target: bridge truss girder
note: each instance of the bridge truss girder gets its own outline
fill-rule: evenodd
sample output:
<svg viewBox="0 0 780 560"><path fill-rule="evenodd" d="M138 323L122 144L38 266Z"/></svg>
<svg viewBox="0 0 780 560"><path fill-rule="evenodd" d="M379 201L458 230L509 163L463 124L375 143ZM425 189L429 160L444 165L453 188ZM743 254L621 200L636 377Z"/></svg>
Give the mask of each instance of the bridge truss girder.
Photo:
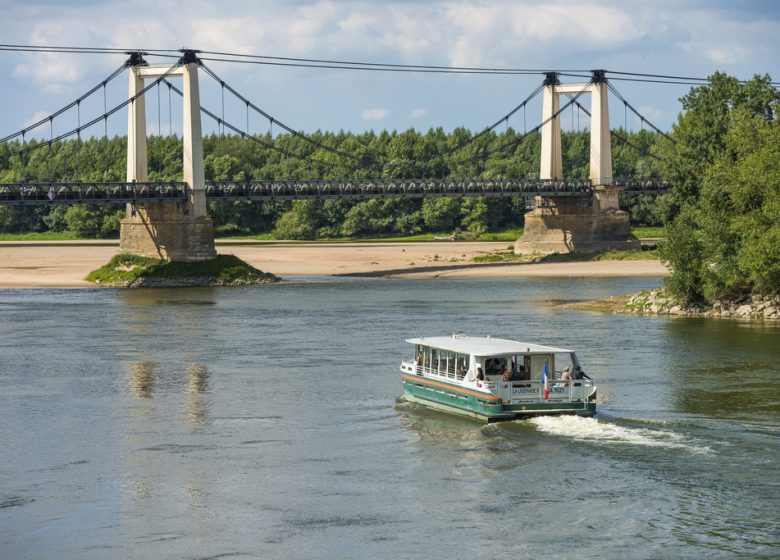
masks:
<svg viewBox="0 0 780 560"><path fill-rule="evenodd" d="M185 182L151 182L135 183L113 182L89 183L51 182L49 183L21 183L0 185L0 205L44 205L67 204L122 204L130 202L182 202L185 198Z"/></svg>
<svg viewBox="0 0 780 560"><path fill-rule="evenodd" d="M528 200L534 197L590 197L593 192L591 181L583 179L361 179L357 180L263 180L206 182L206 196L207 200L301 200L450 197L524 197ZM181 182L93 183L21 183L0 185L0 205L98 204L103 203L118 204L152 202L181 202L186 200L186 184ZM620 188L623 194L661 194L669 188L669 184L656 178L611 178L602 182L611 186Z"/></svg>

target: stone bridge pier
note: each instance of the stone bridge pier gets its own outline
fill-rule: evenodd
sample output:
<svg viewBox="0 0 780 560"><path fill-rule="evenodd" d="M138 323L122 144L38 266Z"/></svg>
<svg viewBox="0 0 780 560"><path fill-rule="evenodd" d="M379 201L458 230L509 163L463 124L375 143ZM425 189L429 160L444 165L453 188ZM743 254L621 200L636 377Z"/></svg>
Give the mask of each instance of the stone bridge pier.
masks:
<svg viewBox="0 0 780 560"><path fill-rule="evenodd" d="M128 112L127 182L148 182L145 99L140 93L144 88L144 78L155 79L165 77L183 77L183 180L186 184L187 199L182 202L127 204L127 213L120 226L120 252L176 261L201 261L216 258L212 220L206 214L205 181L197 65L194 51L185 51L177 67L147 65L137 52L129 60L129 99L136 98L129 104Z"/></svg>
<svg viewBox="0 0 780 560"><path fill-rule="evenodd" d="M630 230L628 213L619 209L619 188L612 187L612 170L607 82L603 71L594 71L593 82L586 84L560 84L555 73L547 74L543 95L543 117L540 179L563 179L561 142L560 95L591 95L591 129L589 178L593 187L592 195L565 196L552 198L536 197L536 207L525 215L524 235L515 242L515 254L536 254L565 253L574 251L591 252L610 249L640 249L640 243Z"/></svg>

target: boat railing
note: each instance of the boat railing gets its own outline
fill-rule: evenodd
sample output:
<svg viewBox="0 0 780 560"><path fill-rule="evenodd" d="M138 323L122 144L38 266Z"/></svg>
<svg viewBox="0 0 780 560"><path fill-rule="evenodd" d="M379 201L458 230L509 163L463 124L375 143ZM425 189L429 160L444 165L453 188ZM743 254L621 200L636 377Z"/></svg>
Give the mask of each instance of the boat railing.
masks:
<svg viewBox="0 0 780 560"><path fill-rule="evenodd" d="M501 394L511 387L511 399L536 398L543 399L543 384L540 380L536 379L534 380L519 380L505 381L501 380L489 381L484 384L487 389L495 394ZM574 398L581 398L580 388L596 386L594 382L588 379L582 379L580 380L569 380L565 381L555 380L548 382L548 388L551 398L568 397L570 400Z"/></svg>
<svg viewBox="0 0 780 560"><path fill-rule="evenodd" d="M463 376L458 376L454 371L444 370L437 368L433 368L422 365L416 364L416 373L427 376L434 376L447 379L452 381L459 382L463 380Z"/></svg>

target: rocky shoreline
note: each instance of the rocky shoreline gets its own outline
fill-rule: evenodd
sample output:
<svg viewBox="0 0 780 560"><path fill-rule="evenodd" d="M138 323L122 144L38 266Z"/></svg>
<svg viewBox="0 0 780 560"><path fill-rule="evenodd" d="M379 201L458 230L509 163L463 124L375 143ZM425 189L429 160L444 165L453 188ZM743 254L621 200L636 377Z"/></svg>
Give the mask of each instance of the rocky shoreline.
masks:
<svg viewBox="0 0 780 560"><path fill-rule="evenodd" d="M667 315L701 317L711 317L753 319L780 319L780 296L757 296L737 301L715 301L711 306L687 306L682 304L664 290L653 290L632 295L626 298L622 305L616 305L613 311L617 313L631 313L643 315Z"/></svg>
<svg viewBox="0 0 780 560"><path fill-rule="evenodd" d="M228 280L215 277L166 277L144 276L131 280L119 280L104 282L98 280L94 281L97 286L107 288L182 288L228 286L240 286L275 283L281 280L276 277L271 275L260 278L247 279L241 278Z"/></svg>

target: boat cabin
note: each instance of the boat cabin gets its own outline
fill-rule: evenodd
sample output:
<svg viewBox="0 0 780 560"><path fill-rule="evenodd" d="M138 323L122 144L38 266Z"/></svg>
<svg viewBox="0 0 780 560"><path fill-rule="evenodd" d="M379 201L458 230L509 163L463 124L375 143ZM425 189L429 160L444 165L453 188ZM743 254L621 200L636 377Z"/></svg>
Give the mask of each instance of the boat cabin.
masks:
<svg viewBox="0 0 780 560"><path fill-rule="evenodd" d="M413 359L401 363L401 372L406 394L416 400L453 401L446 403L472 408L463 397L464 393L480 402L501 405L501 415L515 415L534 413L560 413L585 407L589 415L595 413L595 387L591 379L574 379L573 373L579 364L575 352L568 349L488 337L472 337L457 332L450 337L432 337L407 339L414 346Z"/></svg>

